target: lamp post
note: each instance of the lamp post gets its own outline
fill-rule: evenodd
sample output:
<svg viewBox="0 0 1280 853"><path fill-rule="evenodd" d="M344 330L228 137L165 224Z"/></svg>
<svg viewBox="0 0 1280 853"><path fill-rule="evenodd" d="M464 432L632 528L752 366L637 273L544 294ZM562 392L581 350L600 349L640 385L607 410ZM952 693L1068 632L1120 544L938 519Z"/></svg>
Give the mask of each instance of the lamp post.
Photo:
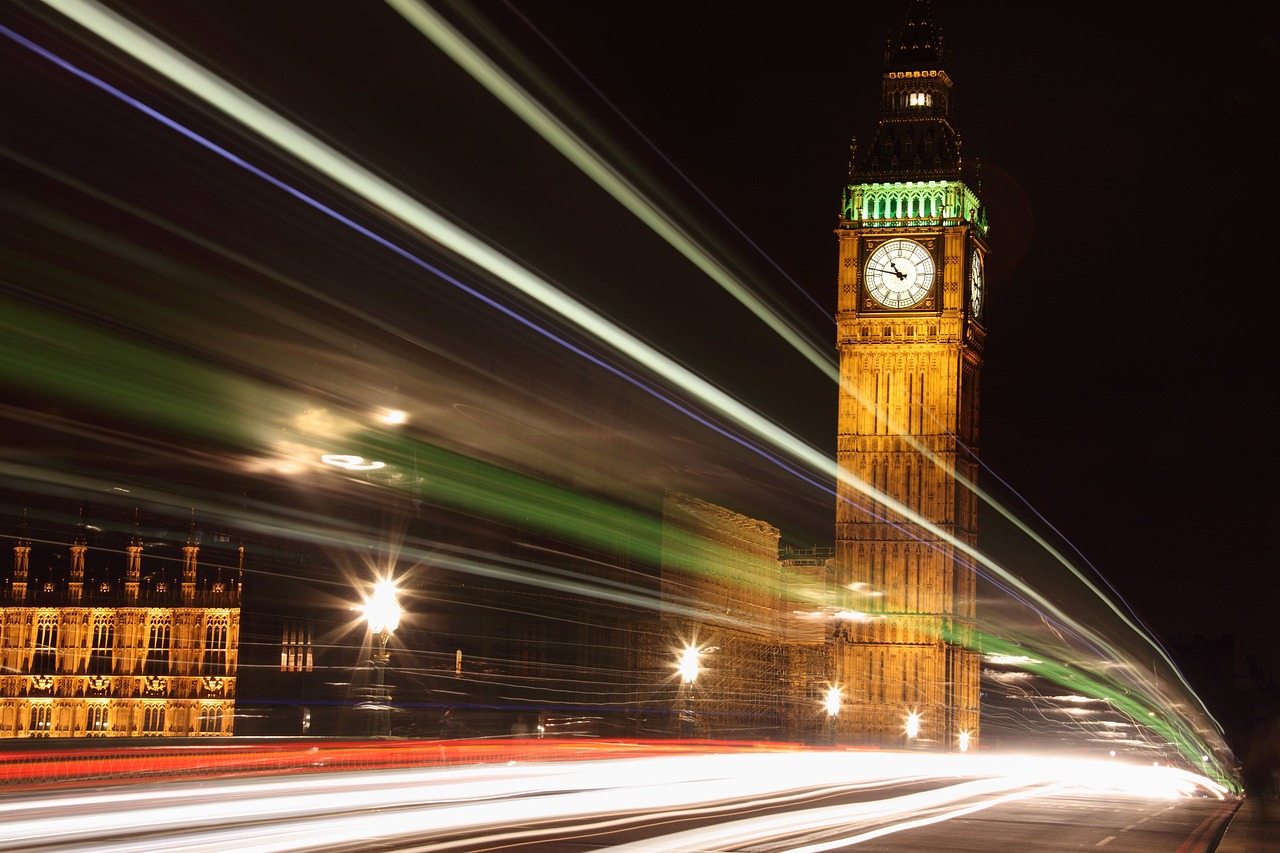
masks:
<svg viewBox="0 0 1280 853"><path fill-rule="evenodd" d="M828 689L824 702L824 706L827 714L826 721L828 734L827 739L829 745L835 746L837 742L837 718L842 702L842 691L838 686L833 686Z"/></svg>
<svg viewBox="0 0 1280 853"><path fill-rule="evenodd" d="M372 594L360 609L364 614L371 632L377 636L378 647L371 660L374 677L374 685L370 698L377 713L370 733L376 737L388 737L390 733L390 712L389 705L391 697L385 686L385 669L390 660L390 654L386 651L388 640L398 625L402 610L396 599L396 588L392 579L388 578L376 583Z"/></svg>
<svg viewBox="0 0 1280 853"><path fill-rule="evenodd" d="M680 735L685 738L691 737L697 733L693 713L693 693L700 668L699 661L700 650L693 646L687 646L681 653L677 667L682 683L682 689L684 693L684 709L680 716Z"/></svg>

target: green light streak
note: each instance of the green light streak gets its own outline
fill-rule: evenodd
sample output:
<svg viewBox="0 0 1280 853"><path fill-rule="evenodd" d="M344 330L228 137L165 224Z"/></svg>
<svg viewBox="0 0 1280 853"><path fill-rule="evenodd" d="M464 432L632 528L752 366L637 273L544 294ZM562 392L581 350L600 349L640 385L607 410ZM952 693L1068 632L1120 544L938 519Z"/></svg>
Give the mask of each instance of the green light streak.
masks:
<svg viewBox="0 0 1280 853"><path fill-rule="evenodd" d="M1021 666L1023 670L1034 674L1070 691L1105 703L1130 718L1136 726L1143 726L1157 733L1182 754L1191 767L1210 772L1216 782L1238 793L1240 785L1232 772L1224 766L1216 751L1206 749L1202 738L1187 731L1190 726L1175 725L1158 704L1141 700L1121 684L1113 679L1053 660L1054 655L1031 641L1014 642L1002 637L976 632L977 640L973 647L985 654L1000 654L1018 658L1029 657L1033 660ZM1213 756L1211 768L1206 768L1200 757L1206 754ZM963 641L961 634L948 638L953 642Z"/></svg>
<svg viewBox="0 0 1280 853"><path fill-rule="evenodd" d="M275 408L278 394L266 386L235 377L192 358L177 356L156 347L116 337L68 319L44 312L0 296L0 375L8 388L25 389L34 396L55 399L97 412L127 412L150 430L169 430L231 447L243 447L252 440L246 426L249 421L244 415L249 410L267 411Z"/></svg>

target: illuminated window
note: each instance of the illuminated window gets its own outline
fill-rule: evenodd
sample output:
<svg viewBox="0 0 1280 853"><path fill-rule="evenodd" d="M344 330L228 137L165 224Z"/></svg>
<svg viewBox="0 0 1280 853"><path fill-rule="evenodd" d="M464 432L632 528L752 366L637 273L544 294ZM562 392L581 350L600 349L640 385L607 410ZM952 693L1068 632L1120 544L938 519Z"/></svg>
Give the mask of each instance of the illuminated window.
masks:
<svg viewBox="0 0 1280 853"><path fill-rule="evenodd" d="M88 674L110 674L113 669L114 641L114 615L95 615L92 627L92 646L88 666Z"/></svg>
<svg viewBox="0 0 1280 853"><path fill-rule="evenodd" d="M201 734L218 734L222 733L223 716L220 706L206 706L201 709L199 726Z"/></svg>
<svg viewBox="0 0 1280 853"><path fill-rule="evenodd" d="M95 736L99 737L106 736L109 724L109 714L107 705L90 705L88 709L86 724L87 736Z"/></svg>
<svg viewBox="0 0 1280 853"><path fill-rule="evenodd" d="M29 735L33 737L49 737L51 728L52 708L49 704L32 705L30 714Z"/></svg>
<svg viewBox="0 0 1280 853"><path fill-rule="evenodd" d="M311 627L309 623L289 619L283 626L281 653L281 672L312 672L313 668Z"/></svg>
<svg viewBox="0 0 1280 853"><path fill-rule="evenodd" d="M163 705L152 704L146 707L144 711L143 728L143 734L163 734L165 722L165 709Z"/></svg>
<svg viewBox="0 0 1280 853"><path fill-rule="evenodd" d="M916 92L909 95L908 102L910 106L931 106L932 102L931 94L926 92Z"/></svg>
<svg viewBox="0 0 1280 853"><path fill-rule="evenodd" d="M58 639L58 613L42 613L37 618L35 645L32 658L31 673L36 674L51 674L56 672Z"/></svg>
<svg viewBox="0 0 1280 853"><path fill-rule="evenodd" d="M228 623L226 617L210 617L206 627L204 652L201 673L205 675L218 676L227 675L228 642Z"/></svg>
<svg viewBox="0 0 1280 853"><path fill-rule="evenodd" d="M150 628L147 654L144 665L144 675L160 675L167 674L169 667L169 658L171 639L171 630L169 621L167 617L152 622Z"/></svg>

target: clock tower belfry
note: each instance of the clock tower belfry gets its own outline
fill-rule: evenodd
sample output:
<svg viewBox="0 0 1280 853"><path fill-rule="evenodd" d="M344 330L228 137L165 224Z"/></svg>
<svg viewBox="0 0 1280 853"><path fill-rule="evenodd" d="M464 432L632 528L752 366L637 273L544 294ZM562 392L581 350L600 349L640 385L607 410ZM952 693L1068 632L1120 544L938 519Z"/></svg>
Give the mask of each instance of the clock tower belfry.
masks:
<svg viewBox="0 0 1280 853"><path fill-rule="evenodd" d="M917 745L950 750L976 746L979 724L979 657L974 636L976 574L962 547L976 544L976 498L968 486L977 474L979 380L984 334L982 322L987 225L975 171L962 162L960 137L951 124L951 82L928 0L912 0L901 36L887 45L877 132L870 146L860 153L854 144L837 234L839 244L837 334L840 367L837 460L841 473L837 500L835 572L842 615L835 634L835 677L850 698L839 718L841 735L883 746Z"/></svg>

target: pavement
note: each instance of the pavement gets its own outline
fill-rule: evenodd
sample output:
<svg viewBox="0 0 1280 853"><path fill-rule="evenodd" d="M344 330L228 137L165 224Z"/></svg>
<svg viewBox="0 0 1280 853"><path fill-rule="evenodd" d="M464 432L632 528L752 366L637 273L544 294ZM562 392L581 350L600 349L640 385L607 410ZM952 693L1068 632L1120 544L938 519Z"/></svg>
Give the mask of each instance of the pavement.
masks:
<svg viewBox="0 0 1280 853"><path fill-rule="evenodd" d="M1280 796L1247 796L1231 820L1221 841L1215 849L1215 853L1280 853Z"/></svg>

